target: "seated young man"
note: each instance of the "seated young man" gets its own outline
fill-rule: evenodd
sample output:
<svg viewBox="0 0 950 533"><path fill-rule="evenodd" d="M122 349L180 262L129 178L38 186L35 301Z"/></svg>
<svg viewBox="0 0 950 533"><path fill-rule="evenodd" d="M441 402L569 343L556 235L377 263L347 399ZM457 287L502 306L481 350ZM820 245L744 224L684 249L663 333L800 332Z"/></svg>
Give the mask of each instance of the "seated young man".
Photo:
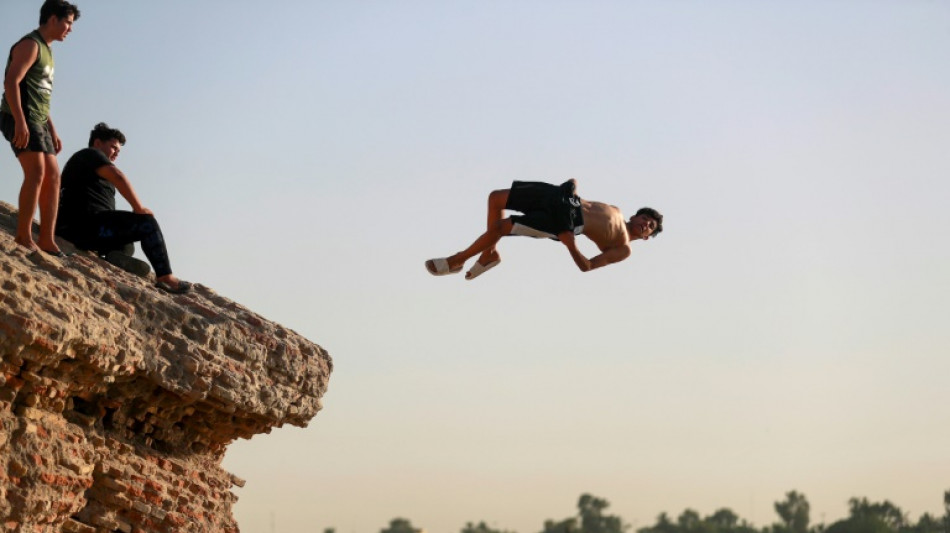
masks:
<svg viewBox="0 0 950 533"><path fill-rule="evenodd" d="M518 235L558 240L564 244L578 268L585 272L624 260L631 254L630 243L635 240L645 240L662 232L663 216L650 207L643 207L627 221L617 207L599 202L583 200L576 195L576 180L572 179L558 186L539 182L513 182L511 188L493 191L488 198L488 229L474 243L464 250L446 258L426 260L426 268L431 274L439 276L460 272L468 259L480 254L476 264L466 273L466 279L472 280L500 263L500 256L495 246L503 236ZM601 253L591 258L584 256L576 247L575 236L584 234L597 245ZM524 213L504 218L503 211L507 209Z"/></svg>
<svg viewBox="0 0 950 533"><path fill-rule="evenodd" d="M180 294L190 291L191 284L173 275L161 229L151 211L143 206L126 175L113 164L126 140L122 132L99 122L90 133L88 148L79 151L70 158L63 169L59 211L56 227L56 234L83 249L96 251L101 254L124 249L131 243L138 241L156 274L156 287L171 293ZM133 212L115 210L115 194L117 190L132 206Z"/></svg>

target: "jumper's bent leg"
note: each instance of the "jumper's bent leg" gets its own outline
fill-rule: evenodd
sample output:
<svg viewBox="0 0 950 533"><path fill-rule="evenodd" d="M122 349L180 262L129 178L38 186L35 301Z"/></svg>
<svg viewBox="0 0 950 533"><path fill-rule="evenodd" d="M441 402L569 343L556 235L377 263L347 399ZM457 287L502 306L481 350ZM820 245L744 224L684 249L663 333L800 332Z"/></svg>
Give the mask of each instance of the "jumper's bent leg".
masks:
<svg viewBox="0 0 950 533"><path fill-rule="evenodd" d="M510 219L503 219L498 221L484 233L480 236L466 249L447 258L450 268L453 269L460 267L469 259L480 253L484 256L493 252L496 257L498 251L494 251L495 246L500 239L505 236L510 235L513 225Z"/></svg>
<svg viewBox="0 0 950 533"><path fill-rule="evenodd" d="M503 189L490 192L488 199L486 232L490 233L500 222L504 221L504 211L509 197L510 189ZM500 260L500 256L495 246L497 238L490 246L482 251L480 256L478 262L485 265L495 261ZM510 233L510 227L507 232L503 236Z"/></svg>

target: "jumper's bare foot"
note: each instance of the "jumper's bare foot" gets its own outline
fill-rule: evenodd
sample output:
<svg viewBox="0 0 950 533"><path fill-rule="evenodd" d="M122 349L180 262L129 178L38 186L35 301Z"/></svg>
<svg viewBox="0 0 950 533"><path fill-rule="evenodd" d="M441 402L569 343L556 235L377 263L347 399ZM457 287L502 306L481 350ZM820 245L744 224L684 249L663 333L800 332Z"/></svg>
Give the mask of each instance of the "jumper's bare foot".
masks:
<svg viewBox="0 0 950 533"><path fill-rule="evenodd" d="M496 266L500 263L500 254L494 249L484 251L481 255L474 266L466 273L465 280L472 280Z"/></svg>

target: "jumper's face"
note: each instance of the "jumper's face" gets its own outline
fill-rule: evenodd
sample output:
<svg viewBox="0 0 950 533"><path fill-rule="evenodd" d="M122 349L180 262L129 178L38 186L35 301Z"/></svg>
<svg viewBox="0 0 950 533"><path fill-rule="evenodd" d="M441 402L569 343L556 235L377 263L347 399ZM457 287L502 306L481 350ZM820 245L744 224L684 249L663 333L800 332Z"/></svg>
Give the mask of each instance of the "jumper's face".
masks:
<svg viewBox="0 0 950 533"><path fill-rule="evenodd" d="M105 154L108 159L113 162L115 161L119 154L121 149L121 143L116 139L105 140L107 141L95 140L93 142L93 147Z"/></svg>
<svg viewBox="0 0 950 533"><path fill-rule="evenodd" d="M646 240L651 236L652 236L657 227L657 222L652 217L642 214L630 218L631 240L640 239Z"/></svg>
<svg viewBox="0 0 950 533"><path fill-rule="evenodd" d="M53 14L48 20L48 24L54 29L53 36L56 41L63 41L67 35L71 32L72 26L74 22L74 14L70 14L65 17L61 18Z"/></svg>

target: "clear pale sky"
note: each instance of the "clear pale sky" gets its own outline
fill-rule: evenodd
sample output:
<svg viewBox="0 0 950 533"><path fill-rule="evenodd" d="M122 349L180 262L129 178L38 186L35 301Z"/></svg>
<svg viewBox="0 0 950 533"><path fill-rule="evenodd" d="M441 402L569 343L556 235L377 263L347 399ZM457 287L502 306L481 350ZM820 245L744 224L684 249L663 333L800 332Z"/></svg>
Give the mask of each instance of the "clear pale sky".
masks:
<svg viewBox="0 0 950 533"><path fill-rule="evenodd" d="M66 146L59 163L83 146L98 120L123 129L129 140L117 162L162 223L175 271L301 333L329 350L336 364L323 410L306 429L288 427L231 445L223 466L248 481L234 510L244 531L375 533L396 516L434 533L455 533L469 520L526 533L573 514L578 496L587 491L611 501L610 511L640 527L690 506L704 515L726 506L760 526L778 520L771 505L793 489L809 497L814 523L845 517L848 497L887 498L911 514L942 513L942 492L950 488L950 280L950 98L950 3L938 1L407 1L263 2L79 0L82 16L65 42L53 44L56 61L53 117ZM475 281L429 276L422 261L456 252L483 231L487 193L516 179L558 181L577 177L581 196L619 205L628 215L645 204L664 212L666 232L654 241L635 243L630 260L582 275L559 243L512 237L501 242L502 265ZM6 48L36 26L40 1L0 0L0 40ZM22 174L8 147L0 158L0 199L15 205Z"/></svg>

